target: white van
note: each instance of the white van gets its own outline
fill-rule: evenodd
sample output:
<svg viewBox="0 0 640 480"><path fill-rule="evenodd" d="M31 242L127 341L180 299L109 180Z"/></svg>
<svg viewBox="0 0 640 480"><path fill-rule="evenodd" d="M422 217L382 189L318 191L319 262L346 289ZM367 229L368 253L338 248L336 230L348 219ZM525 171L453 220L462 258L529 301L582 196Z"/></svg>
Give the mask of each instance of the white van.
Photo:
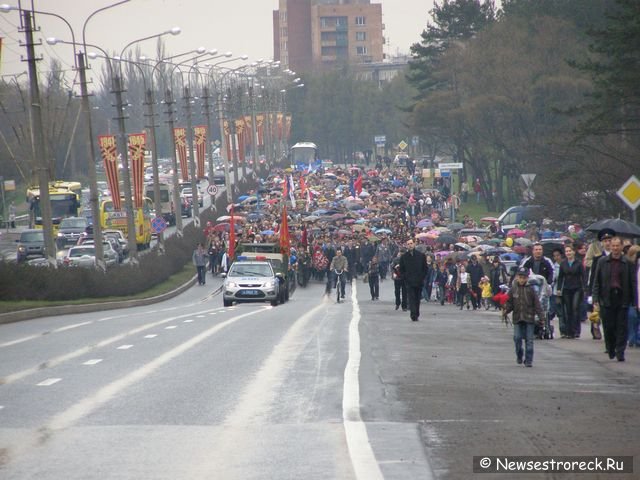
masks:
<svg viewBox="0 0 640 480"><path fill-rule="evenodd" d="M169 225L175 225L176 221L175 212L172 195L172 185L168 183L159 183L160 191L160 199L161 213L163 217ZM145 191L144 195L150 199L155 204L154 185L151 183L145 185ZM156 212L157 215L160 212Z"/></svg>

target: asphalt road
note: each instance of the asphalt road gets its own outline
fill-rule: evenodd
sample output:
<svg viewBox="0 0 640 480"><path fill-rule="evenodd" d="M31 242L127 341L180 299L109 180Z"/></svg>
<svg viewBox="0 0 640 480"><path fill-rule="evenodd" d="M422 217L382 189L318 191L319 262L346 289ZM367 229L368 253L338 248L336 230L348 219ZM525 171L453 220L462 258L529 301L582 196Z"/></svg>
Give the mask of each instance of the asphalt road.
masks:
<svg viewBox="0 0 640 480"><path fill-rule="evenodd" d="M316 479L428 479L509 478L504 475L472 474L473 455L637 455L639 446L640 350L628 350L626 363L607 360L601 344L590 339L537 341L534 368L526 369L515 364L510 331L494 312L462 312L450 306L423 305L420 322L410 322L407 313L394 310L390 282L382 283L381 301L372 302L365 284L357 283L343 305L324 297L321 284L297 290L289 303L276 307L252 303L226 308L215 291L221 281L210 276L206 287L195 286L176 298L154 306L45 318L0 326L0 478L7 479ZM581 476L536 474L517 478L577 478ZM588 478L639 478L610 474Z"/></svg>

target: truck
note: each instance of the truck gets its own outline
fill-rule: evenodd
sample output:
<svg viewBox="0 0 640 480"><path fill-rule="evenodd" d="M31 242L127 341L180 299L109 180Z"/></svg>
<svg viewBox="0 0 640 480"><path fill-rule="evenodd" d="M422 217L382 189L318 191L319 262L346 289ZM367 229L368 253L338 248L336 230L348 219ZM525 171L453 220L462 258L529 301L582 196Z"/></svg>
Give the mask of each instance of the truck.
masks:
<svg viewBox="0 0 640 480"><path fill-rule="evenodd" d="M159 183L160 191L160 200L161 212L156 212L156 216L161 216L166 220L169 225L176 225L176 210L173 201L173 194L172 196L173 189L171 184L167 183ZM145 185L145 189L144 196L150 199L155 206L155 192L153 183L149 183Z"/></svg>

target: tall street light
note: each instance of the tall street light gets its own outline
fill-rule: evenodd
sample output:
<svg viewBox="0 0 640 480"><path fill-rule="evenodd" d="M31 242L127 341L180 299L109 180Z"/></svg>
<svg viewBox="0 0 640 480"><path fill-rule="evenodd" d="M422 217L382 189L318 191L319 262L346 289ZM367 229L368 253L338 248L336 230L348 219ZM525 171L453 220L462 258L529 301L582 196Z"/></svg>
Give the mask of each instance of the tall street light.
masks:
<svg viewBox="0 0 640 480"><path fill-rule="evenodd" d="M122 96L123 91L122 80L122 62L119 62L117 72L113 79L113 92L116 98L116 106L118 114L116 118L118 122L120 142L120 147L123 163L123 179L125 207L127 218L127 234L130 251L131 262L137 264L138 251L137 247L131 182L129 163L128 146L125 122L125 118ZM171 29L157 34L145 37L129 42L122 50L119 56L120 59L124 58L124 54L127 49L136 44L147 40L160 37L168 34L177 35L182 31L177 27Z"/></svg>

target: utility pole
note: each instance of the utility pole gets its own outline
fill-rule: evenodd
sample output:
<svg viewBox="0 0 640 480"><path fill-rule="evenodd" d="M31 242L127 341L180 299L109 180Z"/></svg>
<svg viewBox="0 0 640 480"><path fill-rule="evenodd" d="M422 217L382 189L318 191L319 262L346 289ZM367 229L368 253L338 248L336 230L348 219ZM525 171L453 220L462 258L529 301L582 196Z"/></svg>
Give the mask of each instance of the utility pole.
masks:
<svg viewBox="0 0 640 480"><path fill-rule="evenodd" d="M31 112L30 116L31 132L33 148L34 160L38 174L40 205L46 257L51 266L56 267L55 245L53 234L53 226L52 213L49 192L49 184L50 176L46 161L47 156L44 138L43 134L44 130L43 126L40 94L37 75L33 35L33 19L30 10L22 10L27 53L27 59L29 76Z"/></svg>
<svg viewBox="0 0 640 480"><path fill-rule="evenodd" d="M151 88L148 88L145 93L145 104L147 107L147 116L149 123L146 127L149 133L150 139L150 144L152 156L153 183L154 199L154 208L156 216L162 216L162 210L160 194L158 157L156 136L155 134L156 130L154 104L153 92ZM164 239L164 232L157 232L158 249L160 254L164 254L165 250ZM174 210L178 207L175 205Z"/></svg>
<svg viewBox="0 0 640 480"><path fill-rule="evenodd" d="M198 182L195 165L195 157L193 145L192 111L191 106L191 99L189 87L187 85L184 89L184 94L183 98L185 105L187 120L187 137L189 157L189 167L191 179L193 205L192 207L194 224L198 228L200 224L199 213Z"/></svg>
<svg viewBox="0 0 640 480"><path fill-rule="evenodd" d="M103 237L99 205L99 194L97 186L97 177L95 161L95 149L91 118L88 92L86 76L86 66L84 52L77 52L77 58L80 80L82 113L85 121L88 132L88 156L89 162L88 169L90 188L90 203L93 221L93 229L96 257L96 265L104 271L106 268L106 264L104 260L103 241Z"/></svg>
<svg viewBox="0 0 640 480"><path fill-rule="evenodd" d="M221 145L220 150L223 163L225 179L226 193L228 204L232 204L232 188L230 180L228 149L229 151L228 142L228 138L224 130L224 118L223 95L221 89L218 89L217 93L218 115L221 137Z"/></svg>
<svg viewBox="0 0 640 480"><path fill-rule="evenodd" d="M173 173L172 177L173 187L173 201L176 206L176 230L179 237L183 236L182 207L180 199L178 168L178 163L176 150L174 129L175 127L173 115L173 108L172 106L175 102L172 96L172 91L169 89L165 89L165 104L167 108L166 113L168 118L167 123L168 123L171 137L172 151L172 169Z"/></svg>
<svg viewBox="0 0 640 480"><path fill-rule="evenodd" d="M204 109L205 115L207 122L207 142L210 147L209 150L208 174L209 180L209 184L213 184L214 182L213 150L211 118L209 101L211 97L210 96L208 87L204 85L202 98L204 102ZM215 195L211 195L211 204L215 209Z"/></svg>

